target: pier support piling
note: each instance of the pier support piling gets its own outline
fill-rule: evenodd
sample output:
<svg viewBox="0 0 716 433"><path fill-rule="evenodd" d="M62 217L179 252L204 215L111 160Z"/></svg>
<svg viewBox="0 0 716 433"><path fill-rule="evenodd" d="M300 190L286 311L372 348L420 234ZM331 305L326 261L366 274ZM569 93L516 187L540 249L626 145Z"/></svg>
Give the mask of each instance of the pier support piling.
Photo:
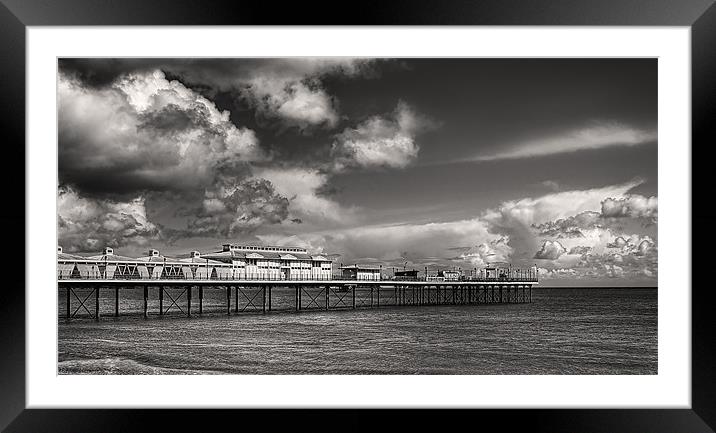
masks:
<svg viewBox="0 0 716 433"><path fill-rule="evenodd" d="M262 289L262 312L264 315L266 312L266 286L263 286Z"/></svg>
<svg viewBox="0 0 716 433"><path fill-rule="evenodd" d="M119 286L115 287L115 311L114 315L115 317L119 317Z"/></svg>
<svg viewBox="0 0 716 433"><path fill-rule="evenodd" d="M70 319L71 317L71 288L67 287L65 291L66 293L66 319Z"/></svg>
<svg viewBox="0 0 716 433"><path fill-rule="evenodd" d="M231 311L231 293L230 286L227 286L226 289L226 309L227 315L229 315L230 317Z"/></svg>
<svg viewBox="0 0 716 433"><path fill-rule="evenodd" d="M98 285L95 289L95 320L99 322L100 316L100 289Z"/></svg>
<svg viewBox="0 0 716 433"><path fill-rule="evenodd" d="M239 312L239 286L234 286L235 294L235 299L234 312L237 313Z"/></svg>
<svg viewBox="0 0 716 433"><path fill-rule="evenodd" d="M163 316L164 311L163 306L163 304L164 286L159 286L159 315L162 316Z"/></svg>
<svg viewBox="0 0 716 433"><path fill-rule="evenodd" d="M188 286L187 289L187 317L191 317L191 296L192 286Z"/></svg>
<svg viewBox="0 0 716 433"><path fill-rule="evenodd" d="M147 319L148 315L148 286L144 284L143 289L143 315L144 319Z"/></svg>
<svg viewBox="0 0 716 433"><path fill-rule="evenodd" d="M203 286L199 286L198 288L199 294L199 314L202 314L203 312Z"/></svg>

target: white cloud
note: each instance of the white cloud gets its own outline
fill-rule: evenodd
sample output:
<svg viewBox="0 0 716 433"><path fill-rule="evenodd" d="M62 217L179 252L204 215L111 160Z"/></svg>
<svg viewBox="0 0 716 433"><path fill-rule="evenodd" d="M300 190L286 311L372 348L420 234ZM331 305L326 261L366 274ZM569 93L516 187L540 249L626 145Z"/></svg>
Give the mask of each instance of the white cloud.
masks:
<svg viewBox="0 0 716 433"><path fill-rule="evenodd" d="M59 190L58 201L58 243L68 252L77 252L100 251L104 246L117 247L129 245L147 245L149 241L159 238L159 228L147 219L146 211L143 197L138 197L130 201L122 202L84 198L78 195L76 191L69 188L64 188Z"/></svg>
<svg viewBox="0 0 716 433"><path fill-rule="evenodd" d="M658 215L658 199L654 196L648 198L637 194L633 195L628 195L622 198L607 198L602 203L601 210L603 217L608 217L621 218L625 217L634 218L656 218Z"/></svg>
<svg viewBox="0 0 716 433"><path fill-rule="evenodd" d="M567 253L567 249L558 241L553 241L547 240L543 242L542 246L539 251L535 254L534 258L538 259L555 260L564 254Z"/></svg>
<svg viewBox="0 0 716 433"><path fill-rule="evenodd" d="M472 160L481 161L527 158L586 150L617 146L633 146L655 141L657 137L656 131L639 129L615 122L599 122L592 125L567 132L563 134L529 141L517 144L505 151L489 154L478 155Z"/></svg>
<svg viewBox="0 0 716 433"><path fill-rule="evenodd" d="M372 61L367 59L333 58L313 58L311 59L273 59L262 62L244 74L236 76L230 86L238 89L243 96L256 110L260 117L280 120L285 126L294 127L305 130L311 127L322 126L330 128L335 127L339 119L338 107L335 98L328 94L322 84L322 76L337 74L350 77L360 76Z"/></svg>
<svg viewBox="0 0 716 433"><path fill-rule="evenodd" d="M336 169L341 170L349 166L402 168L412 162L418 155L419 147L415 142L415 136L421 131L434 127L435 123L419 115L409 106L401 100L390 117L373 116L353 128L347 128L336 136L333 146L333 153L336 159Z"/></svg>
<svg viewBox="0 0 716 433"><path fill-rule="evenodd" d="M304 224L337 223L335 222L350 223L355 217L354 213L355 209L351 207L346 208L331 199L321 195L317 192L328 183L328 176L314 169L292 168L268 168L255 171L254 177L269 180L278 193L288 198L289 202L290 219L299 218Z"/></svg>
<svg viewBox="0 0 716 433"><path fill-rule="evenodd" d="M468 262L474 267L481 268L492 262L502 262L507 261L512 251L508 245L505 238L499 238L488 243L484 242L474 247L469 248L468 250L459 255L459 259Z"/></svg>
<svg viewBox="0 0 716 433"><path fill-rule="evenodd" d="M229 112L218 110L215 104L175 81L168 81L160 70L121 76L111 87L99 89L86 88L73 79L60 75L58 84L59 156L61 170L71 183L90 188L99 179L109 176L114 178L114 187L138 190L147 189L191 189L211 183L218 167L263 159L255 134L249 129L236 127L229 119Z"/></svg>
<svg viewBox="0 0 716 433"><path fill-rule="evenodd" d="M504 202L494 209L487 210L481 217L490 225L490 230L495 233L501 233L509 237L510 246L521 255L515 259L522 260L530 260L541 245L536 235L536 226L557 220L569 218L581 213L600 209L601 203L605 197L620 197L642 182L636 180L623 184L585 190L567 191L549 194L535 198L526 198ZM566 238L559 238L568 249L581 244L586 245L576 240L571 241Z"/></svg>

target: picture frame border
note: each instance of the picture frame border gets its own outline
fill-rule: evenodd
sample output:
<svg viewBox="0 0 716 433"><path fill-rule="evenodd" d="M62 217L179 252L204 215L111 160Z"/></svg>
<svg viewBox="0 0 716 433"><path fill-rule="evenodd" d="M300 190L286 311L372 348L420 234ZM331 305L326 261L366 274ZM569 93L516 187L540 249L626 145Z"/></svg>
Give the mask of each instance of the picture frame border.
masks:
<svg viewBox="0 0 716 433"><path fill-rule="evenodd" d="M702 165L711 160L709 151L716 139L711 124L716 117L716 8L713 1L691 0L676 3L664 0L580 1L562 2L541 0L528 2L504 1L448 1L419 3L406 1L362 4L349 13L335 3L322 1L281 6L269 2L217 1L210 5L188 0L143 2L135 0L119 2L94 2L90 0L65 0L49 2L38 0L0 0L0 93L3 97L1 122L5 145L4 156L8 169L2 171L3 180L18 197L5 198L11 203L25 203L25 190L17 187L19 174L11 171L11 166L24 169L25 153L25 78L26 30L27 26L248 25L548 25L571 26L691 26L692 109L692 233L706 233L708 226L716 217L704 202L711 181ZM208 423L234 422L238 416L265 420L267 416L283 425L342 428L347 431L374 427L367 409L319 409L298 413L294 410L274 410L269 414L262 410L110 409L25 409L25 295L18 287L25 287L25 273L32 271L27 261L31 256L24 245L24 232L32 229L25 224L25 206L7 206L0 216L7 227L24 227L24 231L16 230L5 241L17 255L23 244L24 272L11 273L17 281L7 282L0 296L0 345L3 349L0 366L0 427L9 432L42 431L143 431L158 422L165 427L206 429ZM716 425L716 374L714 348L716 322L714 290L707 283L697 284L699 274L692 273L691 280L684 280L692 288L692 409L474 409L436 415L432 410L400 410L411 414L389 414L403 426L412 423L426 427L433 423L444 428L446 422L479 420L481 425L497 425L507 430L610 432L710 432ZM692 269L709 269L705 242L692 244ZM333 419L340 419L342 427L334 425ZM329 11L324 14L312 13L318 10Z"/></svg>

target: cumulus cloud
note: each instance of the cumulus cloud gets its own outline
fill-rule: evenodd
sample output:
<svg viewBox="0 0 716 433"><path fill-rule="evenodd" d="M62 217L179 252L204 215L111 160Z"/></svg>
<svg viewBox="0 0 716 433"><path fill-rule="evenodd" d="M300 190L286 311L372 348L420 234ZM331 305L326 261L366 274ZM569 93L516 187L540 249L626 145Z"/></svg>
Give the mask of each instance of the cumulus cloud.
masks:
<svg viewBox="0 0 716 433"><path fill-rule="evenodd" d="M564 254L568 251L564 248L560 242L547 240L543 242L542 246L539 251L538 250L534 257L536 259L555 260L559 258L562 254Z"/></svg>
<svg viewBox="0 0 716 433"><path fill-rule="evenodd" d="M604 217L621 218L627 217L630 218L658 218L658 201L657 197L646 197L634 194L619 198L607 198L602 203L601 212Z"/></svg>
<svg viewBox="0 0 716 433"><path fill-rule="evenodd" d="M334 128L340 119L337 100L327 92L323 84L323 78L330 75L337 75L345 77L356 77L371 73L370 65L373 61L369 59L335 58L305 58L303 59L272 59L256 60L248 64L248 68L240 70L232 76L220 76L209 79L211 81L220 81L220 85L228 89L236 89L247 102L254 108L259 119L280 121L285 127L295 127L302 131L307 132L314 127ZM187 74L190 80L194 74L190 72Z"/></svg>
<svg viewBox="0 0 716 433"><path fill-rule="evenodd" d="M484 242L476 246L467 249L459 255L458 259L462 261L470 263L474 267L483 267L493 262L503 262L508 260L512 251L507 243L507 239L503 238L500 238L489 242Z"/></svg>
<svg viewBox="0 0 716 433"><path fill-rule="evenodd" d="M626 246L627 242L623 237L619 236L620 237L615 238L615 240L607 245L608 248L622 248Z"/></svg>
<svg viewBox="0 0 716 433"><path fill-rule="evenodd" d="M116 247L121 247L129 245L142 246L159 237L160 232L159 228L147 219L146 211L143 197L137 197L129 201L123 202L86 198L79 195L72 188L60 188L58 198L58 242L67 252L96 252L105 246Z"/></svg>
<svg viewBox="0 0 716 433"><path fill-rule="evenodd" d="M558 135L529 141L517 144L505 151L489 154L479 155L472 159L479 161L485 161L526 158L565 153L616 146L633 146L653 142L658 138L655 130L646 130L636 128L616 122L595 122L596 123Z"/></svg>
<svg viewBox="0 0 716 433"><path fill-rule="evenodd" d="M201 207L194 217L189 221L187 229L178 233L185 237L196 237L200 236L228 238L242 234L251 233L262 226L280 223L288 217L288 199L276 193L271 183L264 179L250 179L237 182L233 180L221 182L214 190L207 190Z"/></svg>
<svg viewBox="0 0 716 433"><path fill-rule="evenodd" d="M303 168L267 168L254 171L256 177L269 180L273 185L278 193L288 198L289 204L290 218L297 219L306 224L330 224L338 222L349 223L355 218L355 209L351 207L344 207L324 195L320 194L320 190L328 183L328 175L315 169Z"/></svg>
<svg viewBox="0 0 716 433"><path fill-rule="evenodd" d="M333 154L336 160L336 169L341 170L350 166L403 168L416 158L420 149L415 140L416 135L425 130L437 126L434 122L418 114L407 104L401 101L389 116L373 116L353 128L348 128L336 135L333 145Z"/></svg>
<svg viewBox="0 0 716 433"><path fill-rule="evenodd" d="M582 255L590 253L592 251L592 247L588 246L575 246L570 249L569 252L570 255Z"/></svg>
<svg viewBox="0 0 716 433"><path fill-rule="evenodd" d="M215 104L176 81L168 81L160 70L123 76L105 88L89 88L70 77L60 74L58 86L59 169L62 183L72 184L85 191L112 191L132 194L144 190L174 190L191 189L209 184L215 175L215 170L224 165L263 159L256 136L250 129L236 127L229 119L229 112L218 110Z"/></svg>
<svg viewBox="0 0 716 433"><path fill-rule="evenodd" d="M373 66L378 60L342 57L326 58L298 58L204 59L200 58L188 59L61 59L59 69L80 79L91 87L100 88L111 85L118 77L131 74L142 74L155 70L162 70L193 88L201 91L208 97L213 97L219 92L227 92L243 100L252 107L259 121L274 121L285 127L295 127L307 133L312 127L334 127L340 118L337 99L328 93L323 83L327 76L351 78L364 77L370 78L378 74Z"/></svg>
<svg viewBox="0 0 716 433"><path fill-rule="evenodd" d="M520 256L512 258L521 261L530 260L535 252L542 247L535 233L535 227L561 219L568 219L584 212L592 212L600 208L602 200L606 197L621 197L628 191L642 182L637 180L623 184L585 190L566 191L549 194L535 198L527 198L503 202L496 208L485 211L482 217L489 225L491 232L503 234L509 238L509 244ZM583 229L575 239L583 244L586 234ZM540 230L547 231L555 229L555 224L547 225ZM567 239L562 237L561 242L566 243ZM594 232L588 234L594 237Z"/></svg>

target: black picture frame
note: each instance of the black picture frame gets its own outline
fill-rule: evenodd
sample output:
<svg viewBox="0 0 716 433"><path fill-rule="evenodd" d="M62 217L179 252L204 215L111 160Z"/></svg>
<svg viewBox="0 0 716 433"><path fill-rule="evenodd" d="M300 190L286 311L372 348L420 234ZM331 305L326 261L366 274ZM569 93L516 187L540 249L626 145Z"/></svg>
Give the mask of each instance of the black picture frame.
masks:
<svg viewBox="0 0 716 433"><path fill-rule="evenodd" d="M445 1L415 2L407 0L387 2L363 2L351 6L337 2L295 2L281 6L272 2L167 0L152 1L32 0L0 0L0 89L4 165L1 171L7 205L0 211L0 220L6 230L6 259L26 257L23 269L14 264L0 293L0 427L9 432L39 432L50 431L89 432L142 431L160 423L166 430L183 429L208 430L212 424L228 422L232 429L249 418L269 423L272 430L280 427L321 429L364 430L376 427L375 414L357 410L319 410L296 412L292 410L257 411L211 410L155 410L25 409L25 315L24 272L32 272L32 251L26 251L23 233L33 229L25 223L24 192L18 185L25 175L11 169L24 170L25 152L25 34L27 26L122 25L555 25L582 26L687 26L691 28L692 80L692 208L683 210L691 213L692 232L707 236L709 225L716 220L706 201L711 184L706 169L716 136L709 124L716 118L716 7L712 0L659 0L499 1ZM439 412L412 409L409 413L391 412L389 422L405 427L409 422L424 427L448 427L459 421L472 430L492 424L504 430L572 432L710 432L716 427L716 363L714 358L715 298L706 275L710 265L706 240L692 243L692 268L692 280L684 279L684 287L663 289L680 290L691 288L692 310L692 409L484 409Z"/></svg>

